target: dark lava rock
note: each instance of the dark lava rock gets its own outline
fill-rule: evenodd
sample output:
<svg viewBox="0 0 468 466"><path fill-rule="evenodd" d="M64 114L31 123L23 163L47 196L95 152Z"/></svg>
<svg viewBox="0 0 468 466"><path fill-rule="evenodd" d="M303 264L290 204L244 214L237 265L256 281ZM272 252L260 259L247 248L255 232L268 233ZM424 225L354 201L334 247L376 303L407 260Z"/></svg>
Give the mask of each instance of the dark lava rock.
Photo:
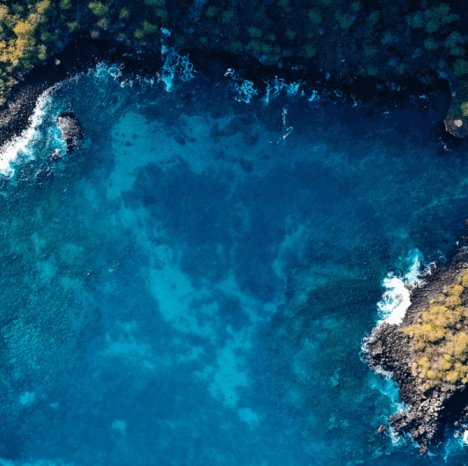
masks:
<svg viewBox="0 0 468 466"><path fill-rule="evenodd" d="M445 287L451 285L459 274L468 268L468 252L461 252L448 264L437 264L431 268L430 272L423 276L424 284L411 290L411 305L408 309L401 325L384 323L375 329L366 345L368 362L372 370L389 372L398 385L401 398L409 407L408 412L395 414L388 419L396 435L409 433L420 446L419 454L424 455L430 445L436 445L442 440L446 426L457 426L468 420L468 389L466 385L460 384L454 385L447 382L425 391L421 389L420 383L411 371L412 351L410 338L402 332L402 328L413 325L424 310L428 309L431 299L441 294Z"/></svg>
<svg viewBox="0 0 468 466"><path fill-rule="evenodd" d="M445 152L451 152L459 147L463 143L463 139L452 135L453 134L446 130L445 123L444 121L433 122L435 127L436 127L439 145Z"/></svg>
<svg viewBox="0 0 468 466"><path fill-rule="evenodd" d="M381 434L386 431L387 427L384 425L380 425L378 429L378 434Z"/></svg>
<svg viewBox="0 0 468 466"><path fill-rule="evenodd" d="M71 111L65 111L58 116L56 120L61 130L62 137L67 145L67 152L70 152L80 145L80 142L83 136L82 133L81 124L77 116Z"/></svg>

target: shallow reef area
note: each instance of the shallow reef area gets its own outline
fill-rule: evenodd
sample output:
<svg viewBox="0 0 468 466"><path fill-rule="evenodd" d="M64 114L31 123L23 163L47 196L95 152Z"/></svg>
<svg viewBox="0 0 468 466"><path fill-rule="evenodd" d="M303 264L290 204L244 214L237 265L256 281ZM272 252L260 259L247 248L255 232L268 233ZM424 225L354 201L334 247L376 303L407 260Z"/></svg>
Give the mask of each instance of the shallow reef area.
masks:
<svg viewBox="0 0 468 466"><path fill-rule="evenodd" d="M403 435L400 443L392 441L392 429L378 435L378 427L402 404L396 384L371 372L360 356L362 338L374 327L387 273L405 274L417 251L427 262L448 257L456 241L463 241L466 188L466 144L453 145L450 156L440 141L439 127L431 123L443 119L443 92L414 98L390 111L375 102L360 106L331 92L336 98L313 99L284 86L266 99L268 83L253 85L259 98L249 100L241 82L224 75L226 62L191 55L193 77L186 79L187 62L174 53L177 71L140 74L138 56L111 64L102 63L52 87L45 97L29 140L18 150L1 180L2 233L0 237L1 275L6 292L0 300L5 317L0 328L2 372L0 458L7 465L42 464L105 465L244 464L322 465L423 463L412 443ZM81 123L83 138L73 151L69 153L56 118L71 110ZM435 453L435 464L444 464L444 454L463 462L464 440L448 438ZM139 72L124 72L131 65Z"/></svg>
<svg viewBox="0 0 468 466"><path fill-rule="evenodd" d="M132 3L41 0L0 8L0 25L9 41L0 59L6 100L0 109L0 140L4 144L0 161L0 278L4 292L0 297L0 466L176 466L193 465L372 466L465 464L468 438L466 343L463 336L467 317L464 309L467 253L454 254L466 241L467 145L464 139L466 13L460 3L340 1L136 0ZM410 293L405 287L419 265L437 264ZM400 324L392 325L382 314L394 312L400 300L411 304ZM9 53L29 52L13 66ZM401 300L395 283L409 293Z"/></svg>

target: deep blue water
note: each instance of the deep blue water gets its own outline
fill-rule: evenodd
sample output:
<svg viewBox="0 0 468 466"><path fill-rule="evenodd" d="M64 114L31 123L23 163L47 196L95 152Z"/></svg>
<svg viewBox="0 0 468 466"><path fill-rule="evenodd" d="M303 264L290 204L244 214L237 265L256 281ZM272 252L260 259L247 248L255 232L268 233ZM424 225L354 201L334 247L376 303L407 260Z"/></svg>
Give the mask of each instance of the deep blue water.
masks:
<svg viewBox="0 0 468 466"><path fill-rule="evenodd" d="M139 87L121 86L104 66L58 87L46 100L33 137L17 157L2 185L1 205L0 398L0 465L123 465L230 465L257 466L439 464L465 464L466 447L449 432L443 445L421 460L412 442L377 435L377 428L397 409L403 409L393 383L370 372L362 360L361 343L380 317L377 306L384 292L383 279L391 272L403 277L418 257L426 263L446 257L461 239L467 208L468 175L466 145L449 154L440 149L432 132L432 121L442 116L434 111L398 110L392 114L368 116L366 108L356 109L347 104L325 106L283 93L267 105L258 101L244 102L231 84L210 82L200 75L187 82L176 80L172 90L162 83ZM56 164L48 159L56 148L65 153L54 118L65 109L73 109L83 124L85 139L80 150Z"/></svg>

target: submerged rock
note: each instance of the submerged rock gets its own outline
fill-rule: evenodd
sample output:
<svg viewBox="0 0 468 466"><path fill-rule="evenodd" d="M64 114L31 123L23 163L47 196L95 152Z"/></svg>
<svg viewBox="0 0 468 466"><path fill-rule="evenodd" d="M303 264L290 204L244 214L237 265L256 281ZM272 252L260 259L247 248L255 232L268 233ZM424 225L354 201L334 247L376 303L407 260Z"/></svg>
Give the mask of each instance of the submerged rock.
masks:
<svg viewBox="0 0 468 466"><path fill-rule="evenodd" d="M381 434L386 431L387 427L384 425L380 425L378 429L378 434Z"/></svg>
<svg viewBox="0 0 468 466"><path fill-rule="evenodd" d="M468 422L468 365L468 273L468 252L463 251L454 258L449 265L438 264L423 276L424 283L411 290L411 303L400 325L384 323L375 328L366 346L367 359L371 368L377 371L390 373L398 385L401 398L408 406L407 412L394 414L388 420L396 435L409 433L420 446L419 454L425 454L430 445L437 445L442 439L447 426L452 427Z"/></svg>
<svg viewBox="0 0 468 466"><path fill-rule="evenodd" d="M60 160L61 158L60 154L57 148L56 150L50 157L51 160L55 162Z"/></svg>
<svg viewBox="0 0 468 466"><path fill-rule="evenodd" d="M80 145L80 142L83 136L82 131L81 124L77 116L71 111L65 111L58 116L56 120L61 130L62 139L63 138L67 145L67 152L71 152Z"/></svg>

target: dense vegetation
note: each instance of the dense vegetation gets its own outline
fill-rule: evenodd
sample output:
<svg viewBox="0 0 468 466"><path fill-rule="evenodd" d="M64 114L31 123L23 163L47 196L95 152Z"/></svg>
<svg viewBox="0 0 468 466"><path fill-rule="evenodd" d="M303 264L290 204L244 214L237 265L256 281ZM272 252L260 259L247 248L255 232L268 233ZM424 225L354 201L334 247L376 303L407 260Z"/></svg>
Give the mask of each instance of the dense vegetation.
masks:
<svg viewBox="0 0 468 466"><path fill-rule="evenodd" d="M468 309L466 305L468 298L468 272L461 274L453 285L444 290L443 294L432 300L429 309L422 313L416 324L402 330L413 339L415 354L415 361L412 368L413 374L418 377L424 389L428 389L440 383L447 382L452 384L461 383L468 383Z"/></svg>
<svg viewBox="0 0 468 466"><path fill-rule="evenodd" d="M468 116L468 59L466 55L468 9L460 1L414 0L227 0L119 0L112 1L58 0L19 0L7 2L0 7L0 88L4 94L20 75L61 48L73 31L93 37L108 37L129 44L151 48L160 47L159 29L163 27L172 30L171 40L175 46L224 49L236 53L246 52L258 56L263 62L270 63L286 60L307 65L312 64L339 77L364 76L384 80L410 76L429 82L440 76L449 80L455 93L457 116Z"/></svg>

